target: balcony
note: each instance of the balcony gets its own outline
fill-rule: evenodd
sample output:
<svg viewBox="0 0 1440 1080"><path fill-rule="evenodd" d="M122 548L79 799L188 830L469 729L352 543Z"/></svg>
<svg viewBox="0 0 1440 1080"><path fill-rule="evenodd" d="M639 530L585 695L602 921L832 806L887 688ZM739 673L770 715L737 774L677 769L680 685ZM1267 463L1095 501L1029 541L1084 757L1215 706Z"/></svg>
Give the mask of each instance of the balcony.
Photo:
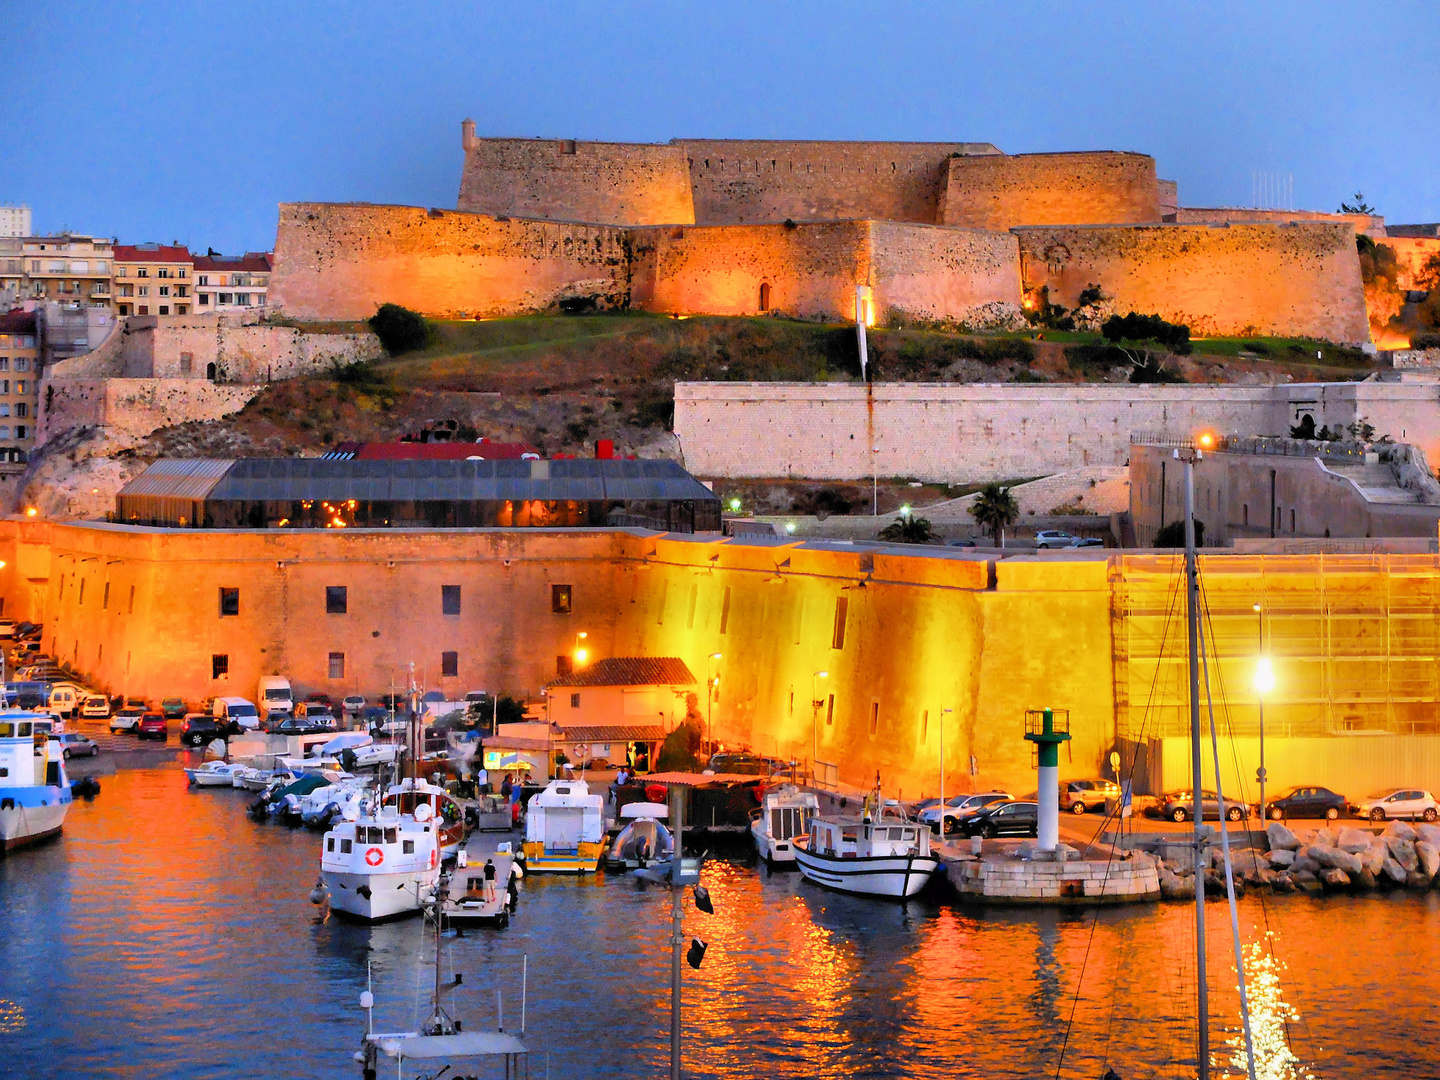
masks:
<svg viewBox="0 0 1440 1080"><path fill-rule="evenodd" d="M104 283L98 283L90 289L89 297L97 299L111 297L111 290L109 285Z"/></svg>

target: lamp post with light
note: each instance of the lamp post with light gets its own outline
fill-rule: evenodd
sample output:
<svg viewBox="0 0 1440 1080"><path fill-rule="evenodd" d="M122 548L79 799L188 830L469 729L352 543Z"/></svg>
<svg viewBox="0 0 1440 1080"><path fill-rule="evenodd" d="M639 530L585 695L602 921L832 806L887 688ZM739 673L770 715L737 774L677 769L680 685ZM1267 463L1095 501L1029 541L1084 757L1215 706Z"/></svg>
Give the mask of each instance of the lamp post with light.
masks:
<svg viewBox="0 0 1440 1080"><path fill-rule="evenodd" d="M708 753L713 754L714 750L711 717L711 709L716 690L718 688L719 676L714 669L715 663L723 659L723 655L719 651L708 655L709 667L707 682L706 744Z"/></svg>
<svg viewBox="0 0 1440 1080"><path fill-rule="evenodd" d="M588 657L588 649L581 643L588 638L588 633L584 631L576 632L573 654L574 662L577 669L585 664Z"/></svg>
<svg viewBox="0 0 1440 1080"><path fill-rule="evenodd" d="M812 781L814 776L818 759L818 713L823 702L818 693L818 680L828 678L828 671L815 671L812 676Z"/></svg>
<svg viewBox="0 0 1440 1080"><path fill-rule="evenodd" d="M1265 654L1263 632L1263 610L1261 604L1257 603L1252 606L1257 616L1257 636L1259 648L1254 680L1259 710L1259 764L1256 775L1259 787L1260 814L1263 821L1267 820L1268 815L1265 798L1265 789L1267 777L1264 752L1264 699L1266 694L1274 690L1275 682L1274 673L1270 658Z"/></svg>

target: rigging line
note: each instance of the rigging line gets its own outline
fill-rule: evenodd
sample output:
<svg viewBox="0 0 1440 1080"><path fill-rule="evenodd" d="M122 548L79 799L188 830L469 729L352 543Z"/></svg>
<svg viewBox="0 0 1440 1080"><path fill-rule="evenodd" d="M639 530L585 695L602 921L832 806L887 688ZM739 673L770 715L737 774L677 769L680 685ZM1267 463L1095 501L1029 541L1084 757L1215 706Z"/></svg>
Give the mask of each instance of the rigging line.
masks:
<svg viewBox="0 0 1440 1080"><path fill-rule="evenodd" d="M1236 898L1228 828L1228 812L1224 801L1213 700L1210 686L1208 664L1209 654L1205 644L1206 636L1203 632L1199 635L1200 656L1209 720L1215 772L1216 791L1219 814L1227 896L1231 925L1248 1074L1250 1080L1256 1080L1254 1051Z"/></svg>

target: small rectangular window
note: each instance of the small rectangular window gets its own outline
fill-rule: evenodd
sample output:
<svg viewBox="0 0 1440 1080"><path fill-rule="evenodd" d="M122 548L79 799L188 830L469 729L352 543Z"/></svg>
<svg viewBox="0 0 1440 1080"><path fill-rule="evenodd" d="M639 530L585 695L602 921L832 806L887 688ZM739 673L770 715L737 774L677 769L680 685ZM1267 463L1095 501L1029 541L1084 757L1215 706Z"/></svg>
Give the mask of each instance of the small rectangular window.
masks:
<svg viewBox="0 0 1440 1080"><path fill-rule="evenodd" d="M327 843L326 847L328 852L334 852L335 848L335 839L331 837L327 839Z"/></svg>
<svg viewBox="0 0 1440 1080"><path fill-rule="evenodd" d="M692 583L688 603L686 629L693 629L698 600L698 584Z"/></svg>
<svg viewBox="0 0 1440 1080"><path fill-rule="evenodd" d="M832 637L832 648L838 650L843 649L845 644L846 622L848 611L848 597L838 597L835 604L834 621Z"/></svg>
<svg viewBox="0 0 1440 1080"><path fill-rule="evenodd" d="M353 849L353 841L347 838L341 840L341 853L346 854L352 853Z"/></svg>
<svg viewBox="0 0 1440 1080"><path fill-rule="evenodd" d="M413 840L407 839L402 842L402 854L414 854L415 850L415 841Z"/></svg>
<svg viewBox="0 0 1440 1080"><path fill-rule="evenodd" d="M552 588L552 612L558 614L570 614L572 610L572 586L567 584L554 584Z"/></svg>
<svg viewBox="0 0 1440 1080"><path fill-rule="evenodd" d="M77 606L83 606L85 592L86 580L81 578L77 602Z"/></svg>
<svg viewBox="0 0 1440 1080"><path fill-rule="evenodd" d="M345 679L345 654L342 652L330 652L328 656L328 677L332 680Z"/></svg>
<svg viewBox="0 0 1440 1080"><path fill-rule="evenodd" d="M132 584L129 589L127 614L133 614L134 610L135 592L135 586Z"/></svg>
<svg viewBox="0 0 1440 1080"><path fill-rule="evenodd" d="M212 679L219 679L228 675L229 669L229 659L228 654L214 654L212 657Z"/></svg>
<svg viewBox="0 0 1440 1080"><path fill-rule="evenodd" d="M924 742L928 739L928 728L929 710L922 710L922 726L921 741Z"/></svg>
<svg viewBox="0 0 1440 1080"><path fill-rule="evenodd" d="M348 614L348 586L326 586L326 614Z"/></svg>
<svg viewBox="0 0 1440 1080"><path fill-rule="evenodd" d="M834 709L834 694L830 694L827 699L826 720L827 727L833 725Z"/></svg>
<svg viewBox="0 0 1440 1080"><path fill-rule="evenodd" d="M563 654L556 657L556 670L558 678L570 675L573 671L573 658L568 654Z"/></svg>
<svg viewBox="0 0 1440 1080"><path fill-rule="evenodd" d="M727 632L731 601L731 587L727 585L723 589L719 631L720 635L725 635Z"/></svg>
<svg viewBox="0 0 1440 1080"><path fill-rule="evenodd" d="M442 585L442 615L461 615L461 585Z"/></svg>
<svg viewBox="0 0 1440 1080"><path fill-rule="evenodd" d="M570 696L570 703L572 708L578 709L580 706L580 699L581 695L578 693L572 693Z"/></svg>
<svg viewBox="0 0 1440 1080"><path fill-rule="evenodd" d="M219 613L221 617L233 617L239 615L239 588L221 587L219 591Z"/></svg>
<svg viewBox="0 0 1440 1080"><path fill-rule="evenodd" d="M879 702L872 702L869 733L873 737L878 733L879 717Z"/></svg>
<svg viewBox="0 0 1440 1080"><path fill-rule="evenodd" d="M102 610L108 610L108 600L110 593L110 582L107 581L104 586L102 598Z"/></svg>
<svg viewBox="0 0 1440 1080"><path fill-rule="evenodd" d="M441 661L441 675L451 677L458 676L458 653L451 651L442 652Z"/></svg>

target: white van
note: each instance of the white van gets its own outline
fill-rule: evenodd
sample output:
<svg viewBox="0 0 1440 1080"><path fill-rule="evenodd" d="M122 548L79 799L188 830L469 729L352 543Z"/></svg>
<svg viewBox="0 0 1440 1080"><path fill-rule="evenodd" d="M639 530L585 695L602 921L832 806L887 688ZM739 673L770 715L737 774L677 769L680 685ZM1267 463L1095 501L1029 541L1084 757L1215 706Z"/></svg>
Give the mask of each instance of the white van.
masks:
<svg viewBox="0 0 1440 1080"><path fill-rule="evenodd" d="M55 716L68 719L76 715L83 701L89 696L87 692L71 683L57 683L51 689L46 711Z"/></svg>
<svg viewBox="0 0 1440 1080"><path fill-rule="evenodd" d="M293 713L294 708L292 687L286 677L275 675L260 677L257 693L257 701L262 715L268 719L270 712L276 710L282 710Z"/></svg>
<svg viewBox="0 0 1440 1080"><path fill-rule="evenodd" d="M260 720L258 710L252 702L239 697L218 697L214 700L213 711L214 718L223 725L234 723L243 730L252 731L260 728Z"/></svg>

